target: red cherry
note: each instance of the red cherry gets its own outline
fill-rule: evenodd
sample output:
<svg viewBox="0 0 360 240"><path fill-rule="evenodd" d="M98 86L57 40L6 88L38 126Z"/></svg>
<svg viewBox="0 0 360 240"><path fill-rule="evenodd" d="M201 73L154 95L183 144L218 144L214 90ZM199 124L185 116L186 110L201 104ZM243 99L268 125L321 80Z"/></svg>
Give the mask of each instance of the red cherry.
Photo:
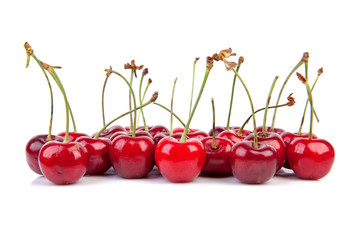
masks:
<svg viewBox="0 0 360 240"><path fill-rule="evenodd" d="M119 132L126 132L125 128L119 125L115 125L103 131L99 136L100 137L106 138L110 139L113 134ZM95 133L91 136L94 137L95 137L97 133Z"/></svg>
<svg viewBox="0 0 360 240"><path fill-rule="evenodd" d="M258 143L258 148L254 148L254 143L249 141L244 140L233 145L232 149L231 160L231 164L233 175L240 181L244 183L253 184L265 183L273 177L276 171L277 153L275 149L271 146L262 143Z"/></svg>
<svg viewBox="0 0 360 240"><path fill-rule="evenodd" d="M161 133L169 133L169 130L165 127L161 125L156 125L154 126L150 128L149 127L149 132L153 138L156 134Z"/></svg>
<svg viewBox="0 0 360 240"><path fill-rule="evenodd" d="M206 157L206 153L203 145L200 140L194 138L186 140L185 142L181 142L173 137L165 137L158 143L155 149L155 160L161 174L163 176L168 180L172 182L189 182L195 179L200 173L204 165Z"/></svg>
<svg viewBox="0 0 360 240"><path fill-rule="evenodd" d="M130 133L126 132L115 132L110 138L111 142L112 141L117 137L121 135L127 135Z"/></svg>
<svg viewBox="0 0 360 240"><path fill-rule="evenodd" d="M146 128L144 126L140 126L135 129L137 130L143 130ZM130 130L130 126L126 126L125 129L128 133ZM149 129L152 127L148 126Z"/></svg>
<svg viewBox="0 0 360 240"><path fill-rule="evenodd" d="M89 136L88 134L76 132L69 132L69 137L68 141L71 142L75 142L76 139L83 136ZM60 132L62 133L57 134L58 136L65 137L65 132Z"/></svg>
<svg viewBox="0 0 360 240"><path fill-rule="evenodd" d="M226 127L218 126L216 126L215 129L215 136L217 136L222 132L226 130ZM213 129L210 129L208 132L209 137L210 136L213 136Z"/></svg>
<svg viewBox="0 0 360 240"><path fill-rule="evenodd" d="M330 171L334 162L335 156L335 151L332 145L327 141L323 139L313 139L297 138L290 143L288 149L287 154L287 158L290 165L293 170L297 176L303 179L315 180L320 179L327 175Z"/></svg>
<svg viewBox="0 0 360 240"><path fill-rule="evenodd" d="M26 146L25 150L26 160L31 170L38 174L42 175L42 173L40 169L38 159L39 153L44 144L49 141L46 140L48 136L49 135L45 134L43 135L39 135L35 136L29 140ZM51 139L59 142L63 141L63 138L55 135L51 135Z"/></svg>
<svg viewBox="0 0 360 240"><path fill-rule="evenodd" d="M39 155L39 165L42 172L45 177L50 181L54 183L59 185L75 183L82 177L83 177L87 169L88 155L87 151L80 143L74 142L65 143L61 142L52 141L45 144L41 149Z"/></svg>
<svg viewBox="0 0 360 240"><path fill-rule="evenodd" d="M152 138L148 136L141 136L137 133L135 138L130 135L122 135L118 136L112 141L109 152L110 154L110 160L113 167L118 174L119 175L124 178L143 178L153 169L154 165L154 154L155 144Z"/></svg>
<svg viewBox="0 0 360 240"><path fill-rule="evenodd" d="M280 128L274 128L274 131L271 131L271 126L267 126L265 129L266 132L274 132L280 135L282 133L286 131ZM263 126L259 126L256 128L257 132L262 132Z"/></svg>
<svg viewBox="0 0 360 240"><path fill-rule="evenodd" d="M110 139L106 138L99 138L95 139L90 137L82 136L77 139L76 142L80 143L81 145L85 147L89 155L86 174L93 175L99 175L105 173L111 166L110 160L109 157L109 150L111 142Z"/></svg>
<svg viewBox="0 0 360 240"><path fill-rule="evenodd" d="M237 131L239 130L226 130L222 132L217 136L220 137L228 139L234 143L240 142L241 141L245 139L248 135L252 133L251 131L247 130L244 129L241 136L237 135Z"/></svg>
<svg viewBox="0 0 360 240"><path fill-rule="evenodd" d="M286 147L284 142L280 135L276 133L272 132L266 132L266 133L265 137L261 132L258 132L258 141L259 143L263 143L271 146L274 147L277 152L278 156L278 160L276 166L276 172L281 169L284 164L286 157ZM255 135L251 134L245 138L245 140L252 141L254 140L254 136Z"/></svg>
<svg viewBox="0 0 360 240"><path fill-rule="evenodd" d="M229 140L224 138L218 137L215 138L217 148L215 149L212 147L213 143L213 137L207 137L200 140L203 144L206 152L206 160L202 172L203 173L210 176L228 176L232 175L232 171L230 163L231 151L233 143Z"/></svg>
<svg viewBox="0 0 360 240"><path fill-rule="evenodd" d="M154 140L155 144L158 144L159 141L165 137L167 137L171 135L169 134L171 133L159 133L154 136ZM176 133L172 135L171 136L172 137L178 140L180 140L182 136L182 133L178 132L180 133ZM186 139L189 139L189 137L186 137Z"/></svg>
<svg viewBox="0 0 360 240"><path fill-rule="evenodd" d="M287 150L289 145L294 139L301 138L307 138L309 137L309 133L302 133L299 135L296 133L287 132L285 131L280 135L285 143L286 148ZM291 167L286 158L284 165L282 166L286 168L288 169L291 169ZM318 138L314 133L312 136L313 139L318 139Z"/></svg>
<svg viewBox="0 0 360 240"><path fill-rule="evenodd" d="M174 128L173 131L174 135L176 133L183 133L184 129L185 128ZM193 129L189 128L189 132L192 133L200 130L198 129Z"/></svg>

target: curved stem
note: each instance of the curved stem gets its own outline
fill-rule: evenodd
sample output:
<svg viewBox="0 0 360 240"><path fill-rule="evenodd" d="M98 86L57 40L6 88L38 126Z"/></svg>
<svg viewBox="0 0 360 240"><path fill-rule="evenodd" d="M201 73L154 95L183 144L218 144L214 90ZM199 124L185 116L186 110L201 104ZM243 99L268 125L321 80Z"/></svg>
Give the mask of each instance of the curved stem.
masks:
<svg viewBox="0 0 360 240"><path fill-rule="evenodd" d="M302 118L300 126L298 131L298 135L300 135L302 131L302 129L304 122L307 109L307 108L309 101L309 97L306 102ZM320 75L318 75L316 79L311 88L311 92L312 92L318 80ZM314 110L314 114L318 122L319 122L319 119L316 113L315 108Z"/></svg>
<svg viewBox="0 0 360 240"><path fill-rule="evenodd" d="M102 115L103 125L104 127L106 123L105 118L104 102L105 89L107 84L108 79L111 73L107 73L106 76L103 86L102 93ZM111 67L110 65L110 69L112 69Z"/></svg>
<svg viewBox="0 0 360 240"><path fill-rule="evenodd" d="M155 102L154 104L166 110L170 113L171 113L171 110L161 104ZM186 124L178 117L178 114L177 116L174 112L172 113L175 118L183 125L184 128Z"/></svg>
<svg viewBox="0 0 360 240"><path fill-rule="evenodd" d="M197 107L202 94L208 78L210 71L207 67L205 73L202 85L199 92L197 99L189 117L187 124L185 126L184 131L180 140L180 142L185 142L186 140L186 135L188 132L191 121L194 115L195 111Z"/></svg>
<svg viewBox="0 0 360 240"><path fill-rule="evenodd" d="M134 126L135 128L134 124L137 124L133 122L133 119L132 112L130 112L130 132L135 132ZM133 110L132 109L131 96L131 91L129 88L129 111ZM134 72L133 68L131 71L130 82L130 88L132 88L133 78ZM135 137L134 134L133 137ZM135 103L134 104L135 106ZM136 120L136 117L135 118Z"/></svg>
<svg viewBox="0 0 360 240"><path fill-rule="evenodd" d="M286 84L294 72L305 62L304 57L303 57L299 63L294 67L285 80L282 86L279 94L278 97L276 104L277 105L279 104L281 96ZM274 110L273 116L271 128L271 132L273 132L274 131L276 115L277 113L277 109Z"/></svg>
<svg viewBox="0 0 360 240"><path fill-rule="evenodd" d="M213 120L212 139L212 149L214 149L214 150L218 148L216 143L215 132L215 118L216 120L215 113L215 109L214 100L212 97L211 101L212 107Z"/></svg>
<svg viewBox="0 0 360 240"><path fill-rule="evenodd" d="M136 105L136 101L134 92L128 80L121 74L113 70L109 69L105 69L106 72L110 72L115 74L121 77L125 82L128 85L129 89L129 90L133 98L134 105L134 109L135 109L137 109ZM136 113L137 111L135 110L134 113L134 117L136 120ZM132 136L135 137L135 131L132 131ZM131 112L131 109L130 110Z"/></svg>
<svg viewBox="0 0 360 240"><path fill-rule="evenodd" d="M37 62L45 76L47 81L50 93L50 106L51 104L50 111L50 121L49 125L48 134L46 141L48 141L52 140L51 134L52 132L53 113L53 94L52 87L50 83L50 81L48 77L44 68L41 63L34 54L31 54L31 55L36 62Z"/></svg>
<svg viewBox="0 0 360 240"><path fill-rule="evenodd" d="M192 84L191 94L190 105L189 112L189 116L190 118L192 108L193 96L194 87L195 77L195 68L197 60L195 60L193 65L193 69Z"/></svg>
<svg viewBox="0 0 360 240"><path fill-rule="evenodd" d="M142 85L144 77L145 76L144 73L143 73L140 80L139 89L139 93L138 98L139 96L140 105L142 105L143 101L142 97L141 96ZM136 123L135 128L137 128L139 124L140 118L140 116L143 116L143 112L142 109L141 109L139 114L136 120ZM148 127L144 124L145 126L143 127L147 128Z"/></svg>
<svg viewBox="0 0 360 240"><path fill-rule="evenodd" d="M254 128L254 148L258 148L258 138L256 128L256 124L255 113L253 103L249 92L244 82L236 70L228 64L229 66L236 75L241 82L248 96L250 102L252 113L253 122ZM224 60L225 63L228 63L226 62L228 61Z"/></svg>
<svg viewBox="0 0 360 240"><path fill-rule="evenodd" d="M95 136L94 138L96 139L99 138L99 137L103 131L105 131L107 127L108 127L113 123L119 119L133 112L143 108L144 107L150 104L151 103L153 102L151 100L149 101L144 104L142 104L142 105L127 112L115 118L105 125L104 126Z"/></svg>
<svg viewBox="0 0 360 240"><path fill-rule="evenodd" d="M152 82L150 78L149 79L148 83L145 89L142 97L140 103L141 101L141 105L142 104L144 100L149 87L151 83ZM145 131L149 131L148 127L145 120L145 116L143 110L144 109L140 109L140 114L141 114L144 125L144 127Z"/></svg>
<svg viewBox="0 0 360 240"><path fill-rule="evenodd" d="M229 130L230 126L231 110L232 112L233 99L234 93L236 82L236 74L234 74L234 77L232 87L231 97L230 101L230 105L229 109L227 122L226 129ZM236 72L238 72L240 68L241 64L241 62L239 62L238 66L237 64Z"/></svg>
<svg viewBox="0 0 360 240"><path fill-rule="evenodd" d="M311 108L310 121L310 126L309 137L310 141L312 139L313 131L313 119L314 113L313 100L311 90L309 85L308 82L305 83L306 85L308 96L310 103Z"/></svg>
<svg viewBox="0 0 360 240"><path fill-rule="evenodd" d="M171 101L171 107L170 122L170 135L173 135L173 103L175 88L177 80L177 77L174 81L172 92Z"/></svg>
<svg viewBox="0 0 360 240"><path fill-rule="evenodd" d="M277 81L279 77L277 76L276 75L275 79L274 79L271 87L269 93L266 104L264 116L262 132L262 136L266 137L266 122L267 118L268 108L271 98L273 90Z"/></svg>

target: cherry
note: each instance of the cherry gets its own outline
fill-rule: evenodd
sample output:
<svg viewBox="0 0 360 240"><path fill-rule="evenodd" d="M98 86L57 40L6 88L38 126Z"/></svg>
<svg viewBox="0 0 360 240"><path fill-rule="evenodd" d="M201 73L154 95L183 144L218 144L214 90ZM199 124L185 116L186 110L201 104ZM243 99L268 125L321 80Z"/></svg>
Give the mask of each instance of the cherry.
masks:
<svg viewBox="0 0 360 240"><path fill-rule="evenodd" d="M198 130L200 131L191 132L186 134L187 137L190 138L195 138L200 140L204 138L209 136L206 132L202 131Z"/></svg>
<svg viewBox="0 0 360 240"><path fill-rule="evenodd" d="M165 127L161 125L158 125L154 126L148 129L150 130L148 131L152 137L153 137L158 134L161 133L169 133L169 130Z"/></svg>
<svg viewBox="0 0 360 240"><path fill-rule="evenodd" d="M200 173L205 163L206 155L204 147L200 140L193 138L194 139L189 139L184 142L182 142L172 137L165 137L159 141L155 149L155 161L157 165L162 176L168 180L172 182L189 182L194 180Z"/></svg>
<svg viewBox="0 0 360 240"><path fill-rule="evenodd" d="M273 128L273 130L271 126L266 126L265 129L266 132L272 132L276 133L280 135L281 133L285 132L285 130L280 128ZM257 132L261 132L263 128L264 127L261 126L257 127Z"/></svg>
<svg viewBox="0 0 360 240"><path fill-rule="evenodd" d="M228 62L225 58L220 58L225 64L227 68L232 70L236 75L242 84L248 96L251 107L254 129L254 138L253 142L245 140L239 142L234 144L232 148L231 159L231 166L233 174L238 180L244 183L251 184L264 183L269 180L274 176L276 170L277 154L276 150L271 146L262 143L258 143L258 135L256 130L256 126L255 113L252 100L249 92L244 82L240 76L235 70L232 63Z"/></svg>
<svg viewBox="0 0 360 240"><path fill-rule="evenodd" d="M105 173L111 166L111 165L109 157L109 150L111 142L110 139L106 138L95 138L84 136L77 138L76 142L80 143L87 151L89 155L88 159L87 168L86 174L91 175L99 175Z"/></svg>
<svg viewBox="0 0 360 240"><path fill-rule="evenodd" d="M86 136L88 137L89 135L85 133L73 132L69 132L68 134L68 138L69 142L75 142L79 137ZM66 133L67 132L62 132L58 134L57 135L61 137L65 137Z"/></svg>
<svg viewBox="0 0 360 240"><path fill-rule="evenodd" d="M111 163L117 174L124 178L143 178L153 169L154 165L154 154L155 144L151 137L145 136L139 136L133 137L129 134L127 135L121 135L117 137L112 141L109 152L110 152L110 159Z"/></svg>
<svg viewBox="0 0 360 240"><path fill-rule="evenodd" d="M217 136L222 132L226 130L226 127L219 126L215 126L215 136ZM213 134L213 129L210 129L208 132L208 136L212 136Z"/></svg>
<svg viewBox="0 0 360 240"><path fill-rule="evenodd" d="M229 140L224 138L215 137L215 133L216 129L215 124L215 113L214 100L213 97L211 101L213 112L213 132L212 137L207 137L200 140L203 144L206 152L206 160L202 172L203 174L211 176L227 176L232 175L232 170L230 164L231 151L233 143Z"/></svg>
<svg viewBox="0 0 360 240"><path fill-rule="evenodd" d="M52 134L50 139L48 139L48 135L44 134L45 135L38 135L31 138L26 145L25 151L26 155L26 160L31 170L32 170L36 173L42 175L39 164L38 159L39 153L44 144L48 142L53 140L58 141L63 141L63 138Z"/></svg>
<svg viewBox="0 0 360 240"><path fill-rule="evenodd" d="M258 142L261 143L266 144L273 147L276 151L278 156L276 166L276 172L281 169L284 164L286 157L286 147L284 142L280 135L276 133L272 132L266 132L265 136L259 133L258 138ZM253 141L254 137L253 133L245 138L245 140L252 141Z"/></svg>
<svg viewBox="0 0 360 240"><path fill-rule="evenodd" d="M159 141L165 137L166 137L170 136L170 133L162 132L164 133L159 133L154 136L154 140L155 144L158 144ZM175 133L171 135L171 137L176 138L174 139L180 140L182 136L182 133ZM189 139L189 137L185 138L188 139Z"/></svg>
<svg viewBox="0 0 360 240"><path fill-rule="evenodd" d="M335 156L335 151L332 145L327 141L323 139L313 139L297 138L290 143L288 149L287 154L287 158L289 163L295 174L299 177L303 179L317 180L322 178L327 175L330 171L334 162Z"/></svg>
<svg viewBox="0 0 360 240"><path fill-rule="evenodd" d="M40 168L44 176L50 181L56 184L62 185L65 184L71 184L76 182L86 173L87 167L88 158L88 154L86 150L81 144L74 142L69 142L67 143L61 142L52 141L45 144L41 149L39 155L39 162Z"/></svg>
<svg viewBox="0 0 360 240"><path fill-rule="evenodd" d="M274 175L276 171L277 157L277 153L275 149L271 146L263 143L258 143L257 147L254 146L253 142L247 141L243 141L235 144L232 149L231 158L231 166L233 174L237 179L244 183L251 184L257 184L264 183L271 179Z"/></svg>
<svg viewBox="0 0 360 240"><path fill-rule="evenodd" d="M222 132L217 136L220 137L228 139L234 143L240 142L241 141L245 139L248 135L252 134L252 131L243 129L241 133L241 135L239 135L238 131L232 130L226 130Z"/></svg>
<svg viewBox="0 0 360 240"><path fill-rule="evenodd" d="M185 128L182 128L178 127L173 129L173 133L183 133ZM198 129L192 129L190 128L188 129L190 133L192 133L200 130Z"/></svg>

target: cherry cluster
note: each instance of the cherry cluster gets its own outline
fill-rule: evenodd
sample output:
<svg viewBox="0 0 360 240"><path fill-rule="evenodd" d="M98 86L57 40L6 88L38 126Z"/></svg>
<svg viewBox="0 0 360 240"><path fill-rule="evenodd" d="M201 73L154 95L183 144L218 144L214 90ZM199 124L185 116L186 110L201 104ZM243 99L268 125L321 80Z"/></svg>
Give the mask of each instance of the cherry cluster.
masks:
<svg viewBox="0 0 360 240"><path fill-rule="evenodd" d="M38 135L30 139L26 146L26 159L29 166L35 173L43 175L50 181L56 184L70 184L76 182L85 175L101 175L112 167L120 177L129 179L144 178L156 166L162 176L171 182L190 182L201 174L209 176L234 176L241 182L249 184L258 184L268 182L282 167L292 169L300 179L320 179L328 174L334 162L335 154L333 146L327 141L319 138L312 132L314 117L317 118L313 103L312 91L323 70L319 69L317 77L311 89L308 80L308 68L309 54L305 53L299 62L289 74L283 84L275 106L269 106L272 93L278 77L276 76L271 86L265 107L255 111L250 93L238 72L245 58L240 57L237 63L227 60L236 54L229 48L206 58L206 69L200 90L193 106L193 95L196 58L193 67L193 80L188 120L185 124L173 110L173 100L177 78L174 82L170 109L156 102L158 92L154 93L149 100L145 101L146 94L151 81L150 77L144 91L142 91L143 80L148 73L148 69L136 65L134 60L124 65L125 69L131 70L130 80L111 68L107 69L102 95L103 125L101 130L91 135L77 132L71 108L63 86L55 70L60 67L52 66L37 59L30 45L25 43L27 58L26 68L31 58L37 62L44 74L50 90L51 104L50 124L48 134ZM214 99L211 100L213 112L213 128L207 133L198 129L191 129L190 125L212 68L215 61L223 61L227 70L234 72L234 77L228 119L226 127L215 126L215 114ZM299 131L295 133L274 127L277 108L295 105L295 100L291 93L287 98L288 102L280 104L280 99L286 84L295 71L300 82L305 85L308 96ZM127 84L129 91L129 111L108 122L105 121L104 110L104 93L107 81L111 74L117 75ZM242 126L236 127L229 126L235 85L238 79L248 95L252 113ZM63 95L66 108L66 131L52 136L53 100L52 88L48 75L52 78ZM171 117L170 129L160 125L150 127L146 123L143 108L152 103L169 112ZM142 71L137 102L132 85L133 79L141 69ZM309 102L310 104L310 132L303 132L302 128ZM112 124L128 114L130 118L130 125L126 127ZM264 111L263 125L257 128L255 116L258 111ZM271 127L266 124L268 110L274 108L273 121ZM184 126L173 130L173 116ZM254 127L253 131L243 129L252 118ZM301 65L305 65L305 76L296 71ZM69 132L70 118L75 130ZM140 117L143 121L143 126L139 126Z"/></svg>

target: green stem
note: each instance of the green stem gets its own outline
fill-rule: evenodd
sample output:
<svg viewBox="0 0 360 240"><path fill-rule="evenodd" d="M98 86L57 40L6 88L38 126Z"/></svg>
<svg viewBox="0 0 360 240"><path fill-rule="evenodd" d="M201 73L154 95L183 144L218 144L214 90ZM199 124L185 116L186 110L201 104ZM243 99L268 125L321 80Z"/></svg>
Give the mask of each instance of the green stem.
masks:
<svg viewBox="0 0 360 240"><path fill-rule="evenodd" d="M153 81L149 78L148 84L147 85L143 93L143 95L141 99L141 104L142 104L144 100L149 87L152 82ZM145 118L145 116L143 111L141 108L140 113L141 113L144 125L145 132L146 131L148 131L149 130L146 123Z"/></svg>
<svg viewBox="0 0 360 240"><path fill-rule="evenodd" d="M299 63L294 67L285 80L282 86L277 100L276 105L279 105L280 99L283 91L285 87L285 86L292 75L304 62L306 62L303 57ZM273 132L274 131L276 115L277 113L277 109L275 109L274 112L272 122L271 128L271 132Z"/></svg>
<svg viewBox="0 0 360 240"><path fill-rule="evenodd" d="M105 89L107 84L108 79L111 73L107 73L106 76L103 87L102 92L102 115L103 125L104 127L106 123L105 118L104 102ZM110 65L110 69L112 69L111 67Z"/></svg>
<svg viewBox="0 0 360 240"><path fill-rule="evenodd" d="M138 98L139 96L140 105L142 105L143 101L142 96L141 98L141 93L143 80L145 75L143 73L140 80L139 89L139 94ZM142 117L143 113L142 109L141 109L139 114L137 118L135 128L137 128L139 124L140 118L141 115ZM146 127L147 129L147 126L143 126Z"/></svg>
<svg viewBox="0 0 360 240"><path fill-rule="evenodd" d="M193 67L193 71L192 84L191 97L190 101L189 116L190 118L192 108L193 96L194 87L195 77L195 68L197 60L197 58L194 62Z"/></svg>
<svg viewBox="0 0 360 240"><path fill-rule="evenodd" d="M171 101L171 107L170 122L170 135L173 135L173 105L174 95L177 79L177 77L174 81L172 92Z"/></svg>
<svg viewBox="0 0 360 240"><path fill-rule="evenodd" d="M137 109L136 105L136 101L134 92L128 80L121 74L113 70L109 69L105 69L106 72L110 72L115 74L121 77L125 82L128 86L130 91L131 96L132 94L134 104L134 108ZM136 115L137 111L135 109L134 113L134 117L136 120ZM135 137L135 131L132 131L132 136ZM131 109L130 110L131 112Z"/></svg>
<svg viewBox="0 0 360 240"><path fill-rule="evenodd" d="M313 100L311 91L310 87L308 83L308 81L304 84L306 84L306 88L307 90L308 96L310 103L311 108L310 121L310 126L309 137L310 141L312 139L313 131L313 119L314 113Z"/></svg>
<svg viewBox="0 0 360 240"><path fill-rule="evenodd" d="M277 76L276 75L275 79L274 79L271 87L269 93L266 104L264 116L262 132L262 136L266 137L266 124L268 109L272 94L274 88L277 81L279 77Z"/></svg>
<svg viewBox="0 0 360 240"><path fill-rule="evenodd" d="M232 109L233 101L234 92L236 83L236 74L234 74L234 77L232 87L231 97L230 101L230 105L228 115L227 124L226 129L229 130L230 126L230 121ZM236 72L238 72L240 68L241 64L241 62L239 62L238 66L237 64Z"/></svg>
<svg viewBox="0 0 360 240"><path fill-rule="evenodd" d="M307 108L309 101L309 97L306 102L302 118L298 133L298 135L300 135L302 131L302 129L304 122L307 109ZM320 75L318 75L316 79L311 88L311 92L312 92L318 80ZM316 113L315 108L314 110L314 114L318 122L319 122L319 119Z"/></svg>
<svg viewBox="0 0 360 240"><path fill-rule="evenodd" d="M130 80L129 97L129 111L133 110L132 109L131 96L131 92L130 88L132 88L133 79L134 71L132 68L131 73ZM133 119L132 112L130 112L130 132L135 132L134 126L135 128L134 124L137 124L133 122ZM135 137L134 134L133 137ZM135 103L134 104L135 106Z"/></svg>
<svg viewBox="0 0 360 240"><path fill-rule="evenodd" d="M258 148L258 138L256 128L256 124L255 113L252 99L251 98L250 94L244 82L236 70L228 64L228 65L236 75L241 82L248 96L250 102L252 113L253 122L254 128L254 148ZM224 60L225 63L228 63L226 62L228 61Z"/></svg>
<svg viewBox="0 0 360 240"><path fill-rule="evenodd" d="M37 62L46 78L49 87L50 95L50 103L51 107L50 114L50 120L48 134L46 141L48 141L52 140L51 134L52 132L53 113L53 94L52 87L50 83L50 81L48 77L44 68L41 63L34 54L31 54L31 55L36 62Z"/></svg>
<svg viewBox="0 0 360 240"><path fill-rule="evenodd" d="M214 100L212 97L211 102L212 106L213 120L212 138L212 149L214 149L214 150L218 148L216 143L215 132L215 118L216 120L215 113L215 109Z"/></svg>
<svg viewBox="0 0 360 240"><path fill-rule="evenodd" d="M186 135L188 132L191 121L194 115L195 111L197 107L202 94L208 78L210 71L210 69L206 68L206 69L202 85L199 92L197 99L189 117L187 124L185 126L184 131L180 140L180 142L185 142L186 140Z"/></svg>
<svg viewBox="0 0 360 240"><path fill-rule="evenodd" d="M133 112L143 108L144 107L150 104L151 103L153 102L151 100L149 101L144 104L142 104L142 105L127 112L115 118L105 125L104 126L95 136L94 138L96 139L99 138L99 137L103 131L105 131L107 127L108 127L113 123L119 119Z"/></svg>
<svg viewBox="0 0 360 240"><path fill-rule="evenodd" d="M161 104L155 102L154 104L166 110L170 113L171 113L171 110ZM175 118L181 123L184 128L186 124L178 117L178 114L177 116L174 112L172 113Z"/></svg>

